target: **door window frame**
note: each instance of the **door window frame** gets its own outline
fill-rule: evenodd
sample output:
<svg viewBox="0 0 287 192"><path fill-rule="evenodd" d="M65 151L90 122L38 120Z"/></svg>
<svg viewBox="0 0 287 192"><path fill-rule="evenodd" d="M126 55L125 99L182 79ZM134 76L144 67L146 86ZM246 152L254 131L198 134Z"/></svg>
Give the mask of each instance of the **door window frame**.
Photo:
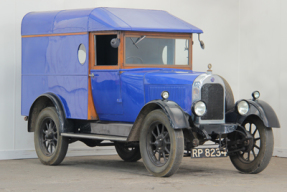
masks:
<svg viewBox="0 0 287 192"><path fill-rule="evenodd" d="M119 39L120 33L121 32L114 31L110 31L104 32L104 31L102 32L90 32L89 37L89 70L112 69L118 69L120 68L119 61L120 49L120 45L118 48L118 61L117 65L95 65L96 61L95 42L95 36L100 35L117 35Z"/></svg>

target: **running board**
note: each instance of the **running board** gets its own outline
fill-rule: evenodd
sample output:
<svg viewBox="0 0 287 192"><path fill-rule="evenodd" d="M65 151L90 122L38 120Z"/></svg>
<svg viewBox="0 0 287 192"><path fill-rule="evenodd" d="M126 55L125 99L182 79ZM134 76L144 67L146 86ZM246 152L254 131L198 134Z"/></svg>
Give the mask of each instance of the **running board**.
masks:
<svg viewBox="0 0 287 192"><path fill-rule="evenodd" d="M98 135L111 135L123 137L128 137L131 130L133 126L133 124L124 123L120 123L112 122L114 123L102 122L96 123L90 123L90 133Z"/></svg>
<svg viewBox="0 0 287 192"><path fill-rule="evenodd" d="M105 140L116 141L127 141L127 137L118 136L102 135L89 134L75 133L61 133L61 136L68 137L80 138L91 139Z"/></svg>

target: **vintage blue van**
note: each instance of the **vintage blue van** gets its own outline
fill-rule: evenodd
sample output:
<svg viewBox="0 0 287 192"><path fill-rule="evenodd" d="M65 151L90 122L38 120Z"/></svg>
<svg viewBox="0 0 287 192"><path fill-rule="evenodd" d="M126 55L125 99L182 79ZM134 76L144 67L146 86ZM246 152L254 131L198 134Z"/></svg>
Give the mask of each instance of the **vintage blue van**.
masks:
<svg viewBox="0 0 287 192"><path fill-rule="evenodd" d="M70 10L28 13L23 19L21 32L22 38L22 82L21 113L28 122L28 132L34 132L35 149L40 160L45 165L56 165L61 163L66 154L70 142L81 141L91 147L113 145L123 161L134 162L142 158L146 169L156 176L170 176L177 171L184 156L195 158L210 158L229 156L234 166L240 171L246 173L259 173L267 167L273 152L273 137L272 128L281 127L273 109L265 102L259 99L260 95L259 91L252 92L252 99L245 99L235 102L231 88L223 77L213 74L209 64L207 72L196 72L192 70L192 51L194 34L198 38L203 49L205 44L198 37L204 31L164 11L135 9L111 8L92 8L94 9ZM214 147L204 145L207 141L215 143ZM101 142L107 140L111 142Z"/></svg>

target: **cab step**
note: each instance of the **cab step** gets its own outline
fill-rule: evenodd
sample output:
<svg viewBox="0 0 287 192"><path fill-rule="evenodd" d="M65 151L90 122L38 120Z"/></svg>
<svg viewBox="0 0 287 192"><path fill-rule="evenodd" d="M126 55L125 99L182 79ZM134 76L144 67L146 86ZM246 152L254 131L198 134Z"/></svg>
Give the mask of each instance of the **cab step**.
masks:
<svg viewBox="0 0 287 192"><path fill-rule="evenodd" d="M119 136L103 135L90 134L78 133L61 133L61 136L68 137L78 138L93 139L103 140L116 141L127 141L127 137Z"/></svg>

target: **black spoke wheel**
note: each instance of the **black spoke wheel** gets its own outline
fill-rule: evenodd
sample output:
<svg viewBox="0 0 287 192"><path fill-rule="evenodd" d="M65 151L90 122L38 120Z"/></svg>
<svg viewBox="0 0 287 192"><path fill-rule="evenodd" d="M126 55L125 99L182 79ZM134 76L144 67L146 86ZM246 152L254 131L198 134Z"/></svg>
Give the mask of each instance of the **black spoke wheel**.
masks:
<svg viewBox="0 0 287 192"><path fill-rule="evenodd" d="M140 150L143 161L145 166L149 172L156 176L170 176L174 174L178 169L182 159L184 150L184 142L182 130L176 130L171 127L168 118L162 110L154 110L148 114L144 121L140 135Z"/></svg>
<svg viewBox="0 0 287 192"><path fill-rule="evenodd" d="M38 116L37 119L35 126L34 141L36 152L38 156L38 157L43 164L50 165L56 165L61 163L65 156L67 152L68 146L68 139L60 136L59 130L60 124L58 116L54 107L48 107L44 109L43 109Z"/></svg>
<svg viewBox="0 0 287 192"><path fill-rule="evenodd" d="M166 127L160 122L155 122L155 123L151 125L146 139L147 145L147 149L148 155L153 164L158 166L162 166L166 164L169 158L170 152L170 140L169 133Z"/></svg>
<svg viewBox="0 0 287 192"><path fill-rule="evenodd" d="M139 146L132 146L128 143L122 143L119 142L115 143L115 148L119 156L125 161L130 162L135 162L142 158L141 157Z"/></svg>
<svg viewBox="0 0 287 192"><path fill-rule="evenodd" d="M230 156L231 161L236 168L240 171L244 173L258 173L262 171L266 168L269 163L272 156L274 143L272 128L265 127L263 123L260 119L254 118L248 118L242 125L249 133L253 139L249 141L249 145L246 150L238 152Z"/></svg>
<svg viewBox="0 0 287 192"><path fill-rule="evenodd" d="M57 146L58 137L57 134L57 128L55 122L49 117L48 117L43 120L43 121L40 128L43 132L42 137L38 139L42 140L41 141L41 147L46 156L50 156L55 153L55 150Z"/></svg>

